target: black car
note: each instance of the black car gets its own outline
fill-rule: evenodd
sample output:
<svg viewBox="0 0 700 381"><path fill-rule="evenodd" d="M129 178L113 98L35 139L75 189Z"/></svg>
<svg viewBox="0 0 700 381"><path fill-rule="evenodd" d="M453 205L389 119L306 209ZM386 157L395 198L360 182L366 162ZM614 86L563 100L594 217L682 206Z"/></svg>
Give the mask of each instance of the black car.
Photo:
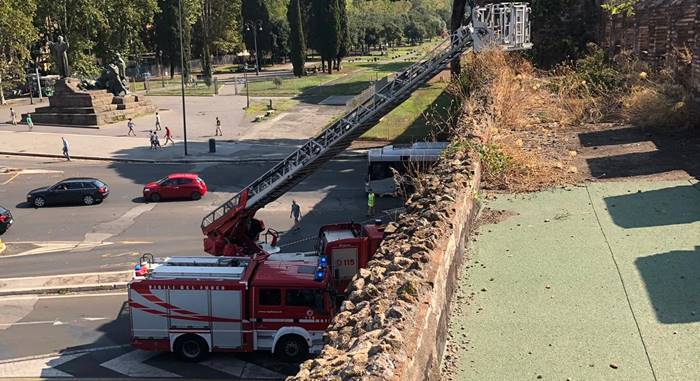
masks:
<svg viewBox="0 0 700 381"><path fill-rule="evenodd" d="M12 215L9 210L1 206L0 207L0 235L5 233L9 227L14 223Z"/></svg>
<svg viewBox="0 0 700 381"><path fill-rule="evenodd" d="M40 188L30 191L27 195L27 202L37 208L52 204L77 204L92 205L100 202L109 195L109 189L107 185L98 179L92 178L70 178L62 181L52 186Z"/></svg>

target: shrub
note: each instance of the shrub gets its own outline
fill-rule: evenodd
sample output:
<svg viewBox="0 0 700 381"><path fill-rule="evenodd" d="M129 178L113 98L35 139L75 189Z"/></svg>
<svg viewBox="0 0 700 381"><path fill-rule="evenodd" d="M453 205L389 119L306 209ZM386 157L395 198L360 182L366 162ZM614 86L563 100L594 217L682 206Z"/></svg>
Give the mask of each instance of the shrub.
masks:
<svg viewBox="0 0 700 381"><path fill-rule="evenodd" d="M276 88L279 89L282 85L283 84L283 80L280 78L279 77L275 77L272 81Z"/></svg>

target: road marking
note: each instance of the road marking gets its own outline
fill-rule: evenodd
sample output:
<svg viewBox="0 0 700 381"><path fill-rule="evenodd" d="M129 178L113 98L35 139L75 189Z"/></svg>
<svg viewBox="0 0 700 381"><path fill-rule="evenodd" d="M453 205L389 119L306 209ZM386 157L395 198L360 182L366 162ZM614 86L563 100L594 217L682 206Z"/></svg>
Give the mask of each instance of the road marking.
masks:
<svg viewBox="0 0 700 381"><path fill-rule="evenodd" d="M116 372L132 377L149 377L172 378L180 378L182 376L142 363L153 357L159 355L158 353L147 352L139 350L135 350L100 364L101 366Z"/></svg>
<svg viewBox="0 0 700 381"><path fill-rule="evenodd" d="M9 244L32 244L40 247L15 254L0 256L0 259L5 258L11 258L34 255L47 254L81 249L85 251L114 244L113 242L106 242L98 243L94 242L90 243L80 242L75 241L71 242L58 241L54 242L42 242L20 241L15 242L6 242Z"/></svg>
<svg viewBox="0 0 700 381"><path fill-rule="evenodd" d="M139 205L132 208L124 214L115 220L102 223L96 226L94 230L86 234L82 244L101 244L109 238L122 233L135 223L135 219L140 216L140 215L153 209L157 205L154 203Z"/></svg>
<svg viewBox="0 0 700 381"><path fill-rule="evenodd" d="M101 317L85 317L81 319L83 320L90 321L99 321L106 320L109 318Z"/></svg>
<svg viewBox="0 0 700 381"><path fill-rule="evenodd" d="M0 297L0 302L22 300L35 300L52 299L75 298L100 297L111 296L125 296L129 294L124 291L123 292L103 293L70 294L68 295L39 295L41 296L34 295L18 296L4 297Z"/></svg>
<svg viewBox="0 0 700 381"><path fill-rule="evenodd" d="M6 185L12 181L13 180L20 175L20 172L16 172L16 173L9 178L9 179L2 183L2 185Z"/></svg>
<svg viewBox="0 0 700 381"><path fill-rule="evenodd" d="M0 326L17 326L36 325L42 325L51 324L56 325L55 323L59 322L55 320L51 321L38 321L26 322L6 323L1 323Z"/></svg>
<svg viewBox="0 0 700 381"><path fill-rule="evenodd" d="M58 354L53 356L12 362L6 362L0 363L0 377L32 377L37 378L60 377L64 378L73 376L54 368L84 355L82 354L67 355L63 354Z"/></svg>

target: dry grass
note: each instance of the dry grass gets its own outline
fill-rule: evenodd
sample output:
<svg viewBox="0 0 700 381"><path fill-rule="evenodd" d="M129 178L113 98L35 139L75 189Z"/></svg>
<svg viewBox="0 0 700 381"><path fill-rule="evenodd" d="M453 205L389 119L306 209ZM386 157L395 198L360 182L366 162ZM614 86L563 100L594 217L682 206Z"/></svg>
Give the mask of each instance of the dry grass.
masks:
<svg viewBox="0 0 700 381"><path fill-rule="evenodd" d="M572 172L559 161L546 157L541 153L526 146L518 136L520 132L527 130L539 130L542 125L564 120L573 122L576 118L569 116L571 112L557 99L561 96L551 90L550 79L541 77L525 59L499 51L470 55L467 60L468 73L462 80L465 114L461 128L469 131L461 131L461 136L474 135L473 139L469 139L464 142L480 154L482 162L484 185L487 189L507 190L513 192L523 192L534 191L570 181Z"/></svg>

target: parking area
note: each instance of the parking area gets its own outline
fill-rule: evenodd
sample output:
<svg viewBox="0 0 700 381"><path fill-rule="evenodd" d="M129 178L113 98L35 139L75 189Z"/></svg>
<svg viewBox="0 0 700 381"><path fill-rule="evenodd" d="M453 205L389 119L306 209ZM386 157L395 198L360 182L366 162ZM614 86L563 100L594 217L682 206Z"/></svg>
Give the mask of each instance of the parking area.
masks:
<svg viewBox="0 0 700 381"><path fill-rule="evenodd" d="M471 258L462 274L461 285L451 317L451 337L447 357L452 366L446 374L453 380L484 380L523 379L588 380L690 380L700 374L700 204L700 187L695 180L664 182L614 182L590 183L585 186L518 196L504 195L486 202L479 233L472 244Z"/></svg>

